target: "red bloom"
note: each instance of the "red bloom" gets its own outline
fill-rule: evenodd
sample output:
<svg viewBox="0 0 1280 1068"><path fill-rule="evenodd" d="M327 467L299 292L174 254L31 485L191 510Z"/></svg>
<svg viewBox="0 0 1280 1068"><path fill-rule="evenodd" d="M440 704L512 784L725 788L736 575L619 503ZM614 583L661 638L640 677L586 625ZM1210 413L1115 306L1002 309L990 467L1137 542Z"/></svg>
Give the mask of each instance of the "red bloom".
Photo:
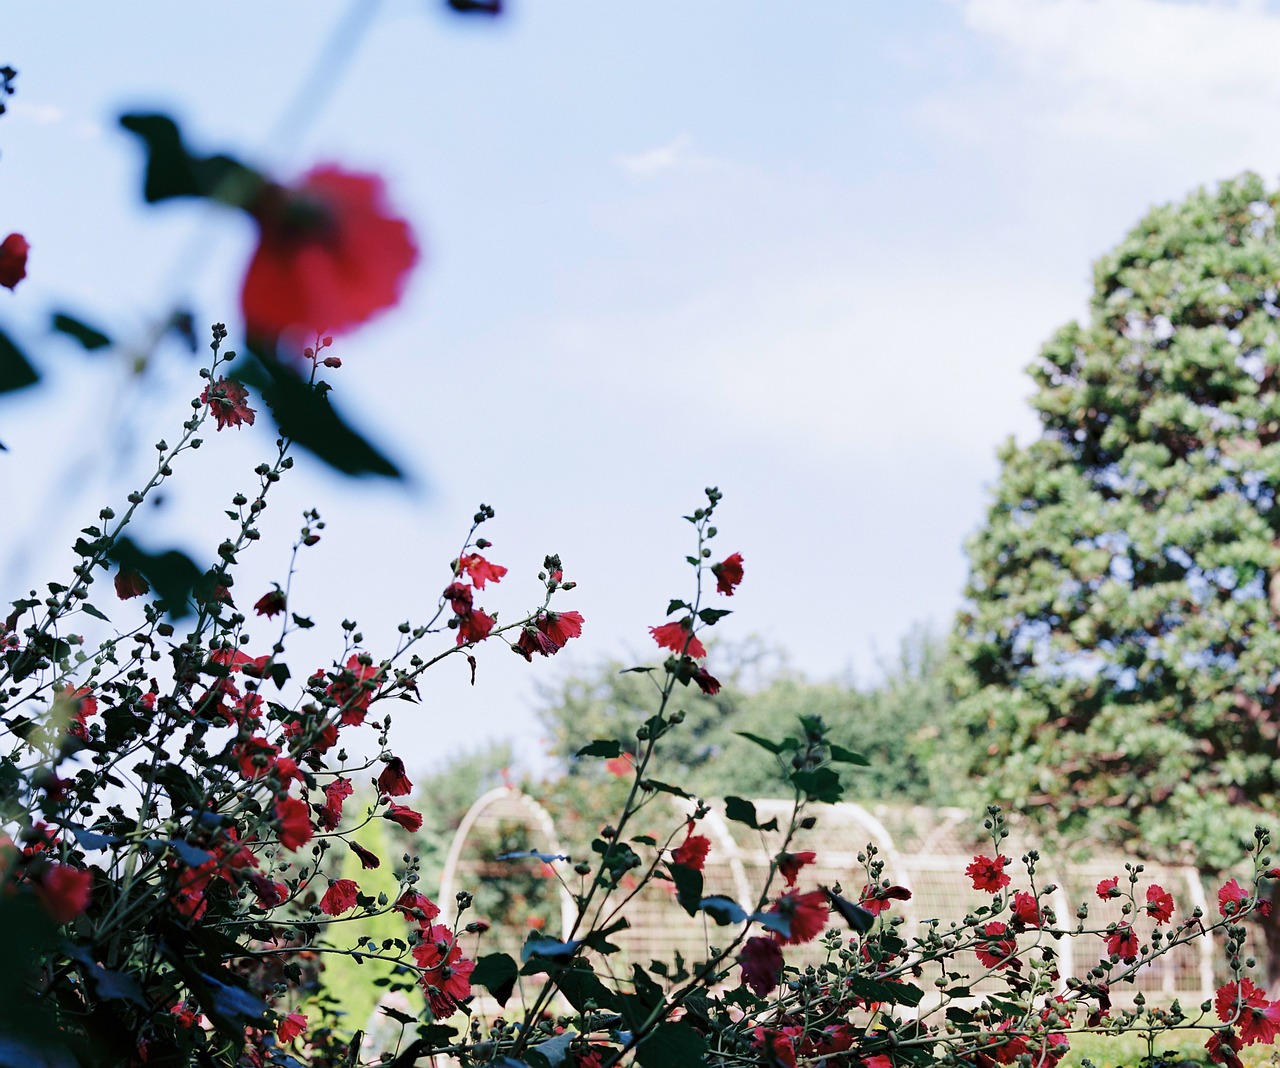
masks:
<svg viewBox="0 0 1280 1068"><path fill-rule="evenodd" d="M290 1013L277 1027L277 1038L283 1043L290 1042L306 1031L307 1021L307 1015L299 1013Z"/></svg>
<svg viewBox="0 0 1280 1068"><path fill-rule="evenodd" d="M971 878L974 889L985 891L993 894L1011 883L1011 877L1003 872L1005 867L1011 860L1002 854L993 859L981 855L975 856L966 869L966 874Z"/></svg>
<svg viewBox="0 0 1280 1068"><path fill-rule="evenodd" d="M320 903L321 910L326 914L332 916L337 916L356 906L359 888L357 883L350 879L340 879L330 883Z"/></svg>
<svg viewBox="0 0 1280 1068"><path fill-rule="evenodd" d="M460 617L464 617L472 611L473 603L473 593L472 588L460 582L454 582L445 588L441 596L449 602L454 614Z"/></svg>
<svg viewBox="0 0 1280 1068"><path fill-rule="evenodd" d="M1105 937L1108 953L1119 957L1127 963L1137 958L1140 948L1138 935L1128 923L1122 923L1117 926L1114 931Z"/></svg>
<svg viewBox="0 0 1280 1068"><path fill-rule="evenodd" d="M629 752L625 752L618 757L608 759L604 763L604 769L610 774L621 777L631 774L634 766L634 757Z"/></svg>
<svg viewBox="0 0 1280 1068"><path fill-rule="evenodd" d="M244 778L251 780L256 779L266 774L271 768L280 749L271 744L263 737L253 736L233 750L238 760L240 771Z"/></svg>
<svg viewBox="0 0 1280 1068"><path fill-rule="evenodd" d="M424 924L430 924L440 913L439 907L427 897L416 891L410 889L403 892L394 905L393 910L400 912L409 919Z"/></svg>
<svg viewBox="0 0 1280 1068"><path fill-rule="evenodd" d="M258 904L265 909L272 908L286 900L289 896L289 890L286 884L279 882L274 882L258 872L250 872L247 877L258 899Z"/></svg>
<svg viewBox="0 0 1280 1068"><path fill-rule="evenodd" d="M1243 1045L1249 1045L1257 1042L1272 1044L1280 1030L1280 1003L1269 1002L1262 1006L1249 1006L1243 1010L1239 1026L1240 1039Z"/></svg>
<svg viewBox="0 0 1280 1068"><path fill-rule="evenodd" d="M904 887L895 885L889 886L875 886L868 884L863 888L859 904L873 915L877 915L890 908L892 900L910 900L912 896L911 891Z"/></svg>
<svg viewBox="0 0 1280 1068"><path fill-rule="evenodd" d="M246 405L248 395L246 389L240 384L224 377L205 387L199 400L208 406L217 423L218 431L230 426L238 427L243 424L253 425L255 418L255 410Z"/></svg>
<svg viewBox="0 0 1280 1068"><path fill-rule="evenodd" d="M1247 977L1243 977L1238 986L1235 981L1227 982L1217 990L1215 1000L1215 1009L1219 1019L1225 1023L1232 1023L1240 1007L1245 1006L1264 1007L1267 1003L1264 991L1259 988Z"/></svg>
<svg viewBox="0 0 1280 1068"><path fill-rule="evenodd" d="M356 855L361 862L362 868L366 870L380 868L380 858L374 853L353 841L347 841L347 845Z"/></svg>
<svg viewBox="0 0 1280 1068"><path fill-rule="evenodd" d="M461 557L457 562L456 573L460 575L465 572L468 576L476 589L484 589L487 581L498 583L508 570L503 566L494 564L477 554L469 554Z"/></svg>
<svg viewBox="0 0 1280 1068"><path fill-rule="evenodd" d="M475 609L459 617L458 634L456 644L460 645L482 641L490 634L496 622L494 618L479 609Z"/></svg>
<svg viewBox="0 0 1280 1068"><path fill-rule="evenodd" d="M416 832L421 828L423 821L422 815L406 806L392 803L382 814L384 818L396 823L409 832Z"/></svg>
<svg viewBox="0 0 1280 1068"><path fill-rule="evenodd" d="M376 781L379 792L388 796L403 796L411 792L412 785L405 772L405 767L402 760L397 757L392 757L387 763Z"/></svg>
<svg viewBox="0 0 1280 1068"><path fill-rule="evenodd" d="M987 941L979 943L975 946L975 953L981 963L987 968L1000 969L1016 965L1017 941L1012 937L1007 937L1008 929L1004 923L997 921L991 921L984 926L983 931Z"/></svg>
<svg viewBox="0 0 1280 1068"><path fill-rule="evenodd" d="M292 327L311 334L345 332L398 303L408 272L419 256L407 223L388 215L384 206L382 181L375 176L346 173L330 165L314 169L293 189L270 185L252 211L260 227L260 241L246 273L241 294L247 331L254 336L274 336Z"/></svg>
<svg viewBox="0 0 1280 1068"><path fill-rule="evenodd" d="M286 609L286 594L277 586L272 590L267 592L254 605L255 612L268 618L272 618Z"/></svg>
<svg viewBox="0 0 1280 1068"><path fill-rule="evenodd" d="M476 964L463 958L450 930L441 924L424 931L423 941L413 949L414 959L423 972L419 979L435 1017L441 1020L457 1011L458 1003L470 993L470 977Z"/></svg>
<svg viewBox="0 0 1280 1068"><path fill-rule="evenodd" d="M114 583L118 598L124 600L143 595L150 591L150 586L146 579L138 572L122 569L115 576Z"/></svg>
<svg viewBox="0 0 1280 1068"><path fill-rule="evenodd" d="M1015 921L1026 927L1042 927L1043 917L1034 895L1019 890L1013 895L1012 904L1012 915Z"/></svg>
<svg viewBox="0 0 1280 1068"><path fill-rule="evenodd" d="M88 871L60 864L54 864L49 866L35 886L35 893L46 910L56 923L63 924L82 914L87 908L91 900L92 874Z"/></svg>
<svg viewBox="0 0 1280 1068"><path fill-rule="evenodd" d="M683 843L672 851L671 858L672 862L698 871L702 871L711 846L710 840L702 835L694 835L689 833Z"/></svg>
<svg viewBox="0 0 1280 1068"><path fill-rule="evenodd" d="M712 565L711 569L717 580L717 591L731 597L736 586L740 584L743 578L743 558L741 554L735 552L718 564Z"/></svg>
<svg viewBox="0 0 1280 1068"><path fill-rule="evenodd" d="M13 290L26 275L26 264L30 245L21 234L11 233L0 244L0 285Z"/></svg>
<svg viewBox="0 0 1280 1068"><path fill-rule="evenodd" d="M1146 890L1146 912L1153 917L1158 925L1168 922L1171 918L1175 908L1173 896L1157 884L1153 884Z"/></svg>
<svg viewBox="0 0 1280 1068"><path fill-rule="evenodd" d="M327 688L326 692L341 708L340 722L346 725L357 725L363 722L371 699L381 681L382 669L370 663L361 662L361 654L352 653L344 668Z"/></svg>
<svg viewBox="0 0 1280 1068"><path fill-rule="evenodd" d="M766 1053L762 1063L782 1066L782 1068L796 1068L797 1062L792 1033L788 1033L791 1029L783 1031L758 1026L753 1029L753 1045Z"/></svg>
<svg viewBox="0 0 1280 1068"><path fill-rule="evenodd" d="M275 804L275 811L278 827L279 842L289 850L296 850L312 838L313 833L308 806L303 800L287 797Z"/></svg>
<svg viewBox="0 0 1280 1068"><path fill-rule="evenodd" d="M1205 1045L1211 1061L1224 1065L1228 1068L1243 1068L1243 1063L1236 1055L1242 1046L1240 1040L1230 1028L1225 1028L1211 1035Z"/></svg>
<svg viewBox="0 0 1280 1068"><path fill-rule="evenodd" d="M669 649L676 654L683 654L695 659L706 657L706 649L692 631L693 623L692 616L685 619L650 628L650 633L660 647Z"/></svg>
<svg viewBox="0 0 1280 1068"><path fill-rule="evenodd" d="M758 937L750 937L745 943L737 959L742 969L742 980L757 996L765 997L776 988L784 965L784 958L780 946L772 938Z"/></svg>
<svg viewBox="0 0 1280 1068"><path fill-rule="evenodd" d="M800 869L816 860L816 853L812 851L803 851L798 853L790 853L784 852L778 855L777 860L779 873L783 876L788 887L795 887Z"/></svg>
<svg viewBox="0 0 1280 1068"><path fill-rule="evenodd" d="M1102 901L1121 896L1121 892L1118 889L1118 877L1101 880L1096 887L1096 894Z"/></svg>
<svg viewBox="0 0 1280 1068"><path fill-rule="evenodd" d="M810 941L824 930L830 911L827 895L822 889L805 893L790 891L780 896L769 911L776 914L780 913L790 919L790 936L782 939L783 944L798 944Z"/></svg>
<svg viewBox="0 0 1280 1068"><path fill-rule="evenodd" d="M581 636L584 619L578 611L571 611L560 613L549 611L538 617L535 625L554 643L557 649L561 648L571 639Z"/></svg>
<svg viewBox="0 0 1280 1068"><path fill-rule="evenodd" d="M344 800L354 792L350 780L340 777L335 779L325 786L324 791L326 800L324 805L317 812L318 821L325 830L334 830L341 821Z"/></svg>
<svg viewBox="0 0 1280 1068"><path fill-rule="evenodd" d="M1223 917L1227 917L1238 914L1242 909L1242 903L1249 899L1250 894L1233 878L1220 888L1218 896L1220 913Z"/></svg>

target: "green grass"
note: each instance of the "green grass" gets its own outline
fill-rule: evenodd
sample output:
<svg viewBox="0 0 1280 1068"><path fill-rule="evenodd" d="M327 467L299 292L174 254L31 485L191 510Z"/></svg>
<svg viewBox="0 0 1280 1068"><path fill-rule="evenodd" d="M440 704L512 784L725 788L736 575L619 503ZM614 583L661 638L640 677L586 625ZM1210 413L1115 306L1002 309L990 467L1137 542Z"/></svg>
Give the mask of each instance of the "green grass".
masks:
<svg viewBox="0 0 1280 1068"><path fill-rule="evenodd" d="M1148 1053L1147 1043L1141 1035L1130 1034L1112 1037L1089 1035L1073 1035L1070 1051L1060 1063L1060 1068L1080 1068L1085 1057L1099 1068L1136 1068ZM1177 1065L1180 1059L1188 1060L1197 1065L1208 1064L1204 1043L1210 1034L1206 1031L1192 1030L1158 1035L1154 1047L1156 1054L1177 1054L1169 1060ZM1280 1066L1280 1046L1254 1045L1243 1050L1240 1056L1246 1068L1258 1068Z"/></svg>

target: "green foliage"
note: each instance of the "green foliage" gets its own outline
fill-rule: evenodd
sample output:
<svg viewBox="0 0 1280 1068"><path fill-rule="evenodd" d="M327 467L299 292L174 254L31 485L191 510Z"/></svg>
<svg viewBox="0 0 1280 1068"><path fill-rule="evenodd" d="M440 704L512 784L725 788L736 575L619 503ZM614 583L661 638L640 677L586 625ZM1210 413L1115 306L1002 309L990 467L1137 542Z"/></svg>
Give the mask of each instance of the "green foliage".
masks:
<svg viewBox="0 0 1280 1068"><path fill-rule="evenodd" d="M664 773L690 791L705 796L769 797L779 793L778 758L743 735L771 738L794 727L801 716L820 716L843 745L836 747L838 760L862 753L871 764L844 772L847 796L945 805L954 799L950 773L941 760L950 712L944 685L947 662L943 645L920 629L905 639L895 660L882 665L884 680L871 689L838 682L815 683L788 669L777 654L767 652L756 643L734 646L722 643L712 649L711 664L722 685L719 693L708 697L689 687L681 693L679 706L686 715L680 730L664 741ZM550 735L553 753L571 777L607 778L600 761L582 757L605 754L604 742L595 742L583 753L582 739L618 739L627 752L636 752L635 732L652 707L656 683L647 674L624 671L624 664L611 661L542 692L539 714Z"/></svg>
<svg viewBox="0 0 1280 1068"><path fill-rule="evenodd" d="M1218 869L1231 863L1259 817L1277 812L1280 664L1280 515L1275 494L1280 481L1280 307L1280 245L1274 216L1278 197L1250 174L1151 212L1096 268L1089 322L1062 327L1030 367L1042 431L1025 449L1010 442L1001 453L1003 469L985 527L970 543L969 606L959 619L954 649L967 666L957 677L969 770L1010 806L1035 815L1073 837L1103 838Z"/></svg>

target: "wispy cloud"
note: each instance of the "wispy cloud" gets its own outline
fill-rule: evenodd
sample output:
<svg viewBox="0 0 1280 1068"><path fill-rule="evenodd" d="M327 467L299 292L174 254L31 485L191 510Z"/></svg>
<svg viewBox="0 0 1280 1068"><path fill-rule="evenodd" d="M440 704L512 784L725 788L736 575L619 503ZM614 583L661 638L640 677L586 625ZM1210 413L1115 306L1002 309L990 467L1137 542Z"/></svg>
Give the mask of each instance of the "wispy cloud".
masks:
<svg viewBox="0 0 1280 1068"><path fill-rule="evenodd" d="M636 154L619 156L616 161L623 170L635 177L643 179L652 178L664 173L680 170L704 170L726 166L725 162L699 152L692 137L686 133L682 133L667 143Z"/></svg>

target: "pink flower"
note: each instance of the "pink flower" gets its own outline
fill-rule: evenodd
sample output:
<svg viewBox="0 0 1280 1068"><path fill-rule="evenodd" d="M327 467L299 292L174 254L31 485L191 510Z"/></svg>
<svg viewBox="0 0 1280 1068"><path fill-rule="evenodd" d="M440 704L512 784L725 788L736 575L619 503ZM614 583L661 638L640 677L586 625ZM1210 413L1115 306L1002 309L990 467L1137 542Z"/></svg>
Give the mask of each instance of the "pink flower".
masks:
<svg viewBox="0 0 1280 1068"><path fill-rule="evenodd" d="M26 275L26 266L30 245L21 234L11 233L0 244L0 285L13 290Z"/></svg>
<svg viewBox="0 0 1280 1068"><path fill-rule="evenodd" d="M700 659L706 656L706 649L700 641L693 633L693 621L691 616L685 619L650 628L650 633L659 646L668 649L677 654L683 654L695 659Z"/></svg>
<svg viewBox="0 0 1280 1068"><path fill-rule="evenodd" d="M740 584L743 578L743 558L741 554L735 552L721 562L712 566L711 570L717 579L717 591L728 596L732 596L735 588Z"/></svg>
<svg viewBox="0 0 1280 1068"><path fill-rule="evenodd" d="M742 971L742 980L757 996L765 997L776 988L784 965L784 957L781 949L774 939L762 937L750 937L745 943L737 959Z"/></svg>
<svg viewBox="0 0 1280 1068"><path fill-rule="evenodd" d="M242 284L242 307L248 334L272 337L292 328L308 334L345 332L398 303L408 273L419 257L409 225L386 212L382 180L374 176L348 173L330 165L311 170L294 189L270 184L251 210L260 227L260 239Z"/></svg>
<svg viewBox="0 0 1280 1068"><path fill-rule="evenodd" d="M966 874L971 878L974 889L985 891L993 894L1011 883L1011 877L1003 872L1005 867L1011 859L1001 854L994 859L981 855L975 856L966 869Z"/></svg>
<svg viewBox="0 0 1280 1068"><path fill-rule="evenodd" d="M247 405L248 394L244 386L230 379L222 378L205 387L199 400L208 406L216 421L218 431L230 426L237 427L243 424L253 425L256 411Z"/></svg>
<svg viewBox="0 0 1280 1068"><path fill-rule="evenodd" d="M347 911L356 905L359 888L357 883L350 879L341 879L331 882L320 902L320 908L327 915L336 916Z"/></svg>
<svg viewBox="0 0 1280 1068"><path fill-rule="evenodd" d="M1146 912L1153 917L1158 925L1169 922L1175 909L1173 896L1157 884L1153 884L1146 890Z"/></svg>

